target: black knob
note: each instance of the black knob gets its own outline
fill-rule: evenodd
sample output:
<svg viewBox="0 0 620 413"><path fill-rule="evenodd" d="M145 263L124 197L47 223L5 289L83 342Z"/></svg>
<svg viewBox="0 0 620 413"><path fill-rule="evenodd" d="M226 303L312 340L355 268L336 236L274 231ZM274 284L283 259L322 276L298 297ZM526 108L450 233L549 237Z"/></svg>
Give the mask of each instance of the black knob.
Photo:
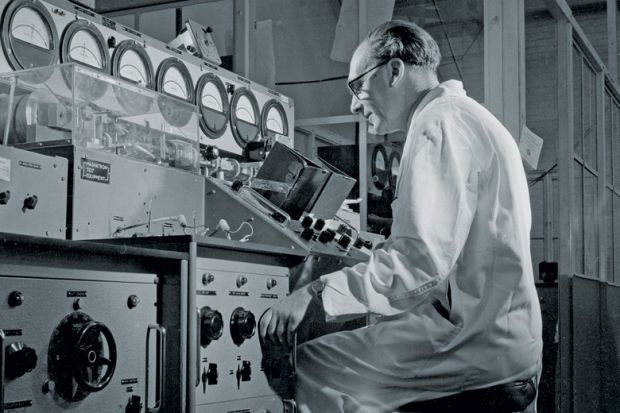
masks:
<svg viewBox="0 0 620 413"><path fill-rule="evenodd" d="M209 307L207 305L201 309L201 320L200 337L201 345L206 347L211 341L219 339L222 335L223 331L223 319L220 312Z"/></svg>
<svg viewBox="0 0 620 413"><path fill-rule="evenodd" d="M338 245L345 249L347 249L351 243L352 239L347 235L342 235L338 241L337 240Z"/></svg>
<svg viewBox="0 0 620 413"><path fill-rule="evenodd" d="M128 297L127 304L130 309L137 307L140 302L140 300L138 296L133 294Z"/></svg>
<svg viewBox="0 0 620 413"><path fill-rule="evenodd" d="M136 395L132 395L130 398L125 410L125 413L140 413L142 410L143 405L141 401L141 397Z"/></svg>
<svg viewBox="0 0 620 413"><path fill-rule="evenodd" d="M201 153L204 158L209 161L215 160L216 159L220 157L219 149L217 147L213 146L207 146L203 149L201 149Z"/></svg>
<svg viewBox="0 0 620 413"><path fill-rule="evenodd" d="M315 223L314 227L317 231L321 231L325 226L326 223L324 219L317 219Z"/></svg>
<svg viewBox="0 0 620 413"><path fill-rule="evenodd" d="M313 226L314 221L311 216L306 216L302 219L301 224L303 228L309 228Z"/></svg>
<svg viewBox="0 0 620 413"><path fill-rule="evenodd" d="M251 375L252 371L251 366L251 362L247 360L242 361L241 371L240 369L241 377L241 381L250 381L251 379Z"/></svg>
<svg viewBox="0 0 620 413"><path fill-rule="evenodd" d="M244 340L251 338L254 335L256 327L256 321L253 313L242 308L243 307L237 307L234 311L231 317L230 325L231 335L234 343L238 346L242 344Z"/></svg>
<svg viewBox="0 0 620 413"><path fill-rule="evenodd" d="M10 199L11 194L10 191L11 190L5 190L7 191L0 192L0 205L6 205Z"/></svg>
<svg viewBox="0 0 620 413"><path fill-rule="evenodd" d="M231 186L234 191L239 191L243 186L244 185L242 181L238 180L235 180L232 184L232 186Z"/></svg>
<svg viewBox="0 0 620 413"><path fill-rule="evenodd" d="M309 241L313 238L314 234L314 230L310 228L307 228L302 231L301 236L302 239Z"/></svg>
<svg viewBox="0 0 620 413"><path fill-rule="evenodd" d="M29 209L32 210L36 207L38 200L38 199L37 195L33 195L24 199L23 206L23 210Z"/></svg>
<svg viewBox="0 0 620 413"><path fill-rule="evenodd" d="M18 291L14 291L9 294L8 298L8 302L9 306L14 307L16 307L22 305L24 300L24 296L22 292Z"/></svg>
<svg viewBox="0 0 620 413"><path fill-rule="evenodd" d="M36 366L38 358L35 350L29 347L25 346L20 342L16 342L6 348L6 364L5 373L8 379L14 379L22 376L28 372L31 372Z"/></svg>
<svg viewBox="0 0 620 413"><path fill-rule="evenodd" d="M114 36L110 36L107 40L108 47L111 48L115 48L116 46L116 38Z"/></svg>
<svg viewBox="0 0 620 413"><path fill-rule="evenodd" d="M335 238L336 232L329 228L325 230L319 235L319 241L322 243L326 243L331 241Z"/></svg>
<svg viewBox="0 0 620 413"><path fill-rule="evenodd" d="M213 385L218 383L218 375L217 364L215 363L209 363L208 368L208 369L205 374L205 377L208 385Z"/></svg>

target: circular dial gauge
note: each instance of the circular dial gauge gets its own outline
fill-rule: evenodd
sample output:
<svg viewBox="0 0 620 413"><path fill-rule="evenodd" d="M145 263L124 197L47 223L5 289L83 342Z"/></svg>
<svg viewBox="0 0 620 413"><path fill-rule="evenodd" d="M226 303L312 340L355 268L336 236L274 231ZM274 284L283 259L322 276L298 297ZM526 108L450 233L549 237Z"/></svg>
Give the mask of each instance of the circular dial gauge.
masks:
<svg viewBox="0 0 620 413"><path fill-rule="evenodd" d="M256 99L254 95L248 88L241 87L236 89L231 99L230 122L234 137L237 143L241 148L245 148L248 142L258 141L260 138L258 121L260 113Z"/></svg>
<svg viewBox="0 0 620 413"><path fill-rule="evenodd" d="M282 135L288 135L288 122L286 114L282 105L279 101L273 99L268 101L263 108L261 116L261 129L263 137L272 137L277 134Z"/></svg>
<svg viewBox="0 0 620 413"><path fill-rule="evenodd" d="M386 151L383 145L379 144L375 146L375 147L372 153L371 168L372 177L372 181L374 185L377 189L384 189L388 183L389 178L387 165L388 159Z"/></svg>
<svg viewBox="0 0 620 413"><path fill-rule="evenodd" d="M90 33L86 31L78 31L73 37L71 41L69 56L72 61L77 61L101 69L103 66L103 57L99 52L96 38Z"/></svg>
<svg viewBox="0 0 620 413"><path fill-rule="evenodd" d="M14 0L5 8L0 26L2 47L9 63L14 70L26 69L35 67L48 66L56 63L58 56L58 34L52 18L46 7L37 1L29 0Z"/></svg>
<svg viewBox="0 0 620 413"><path fill-rule="evenodd" d="M225 105L224 100L224 96L220 92L217 86L212 82L207 82L203 88L200 95L200 103L206 108L219 112L223 112Z"/></svg>
<svg viewBox="0 0 620 413"><path fill-rule="evenodd" d="M194 104L194 92L193 85L190 74L186 66L178 59L171 57L162 61L157 70L157 81L156 79L157 90L165 94ZM158 104L162 112L163 117L171 124L177 127L181 127L186 125L192 117L192 111L180 109L167 99L159 99Z"/></svg>
<svg viewBox="0 0 620 413"><path fill-rule="evenodd" d="M52 38L49 26L45 21L43 16L32 8L25 7L20 9L16 12L12 21L11 34L14 38L25 42L34 46L49 50L51 47Z"/></svg>
<svg viewBox="0 0 620 413"><path fill-rule="evenodd" d="M157 90L161 92L180 99L194 103L194 99L193 86L189 72L186 66L179 60L175 58L168 58L163 61L158 68L157 77Z"/></svg>
<svg viewBox="0 0 620 413"><path fill-rule="evenodd" d="M124 53L120 59L119 65L118 76L124 79L129 80L142 86L146 87L149 82L148 70L144 60L133 50L129 50Z"/></svg>
<svg viewBox="0 0 620 413"><path fill-rule="evenodd" d="M237 119L252 124L256 124L256 114L253 108L252 103L248 97L244 95L240 96L234 109Z"/></svg>
<svg viewBox="0 0 620 413"><path fill-rule="evenodd" d="M96 26L85 20L75 20L66 27L62 40L61 55L62 63L75 62L100 71L108 72L109 64L109 53L103 36Z"/></svg>
<svg viewBox="0 0 620 413"><path fill-rule="evenodd" d="M153 66L149 57L144 47L132 40L126 40L119 43L113 52L112 61L112 74L117 77L130 82L149 89L154 89L154 75ZM118 100L120 104L127 113L136 115L147 113L150 109L153 102L151 97L127 90L126 88L120 86L114 89Z"/></svg>
<svg viewBox="0 0 620 413"><path fill-rule="evenodd" d="M400 154L394 150L390 155L389 166L390 164L390 174L389 178L390 185L392 189L396 188L397 181L399 173L400 163Z"/></svg>
<svg viewBox="0 0 620 413"><path fill-rule="evenodd" d="M112 56L112 74L120 78L150 89L154 89L154 81L153 66L149 57L144 48L133 40L125 40L118 44Z"/></svg>
<svg viewBox="0 0 620 413"><path fill-rule="evenodd" d="M200 126L205 135L211 139L216 139L222 136L225 131L228 122L229 108L229 102L225 87L219 77L212 73L206 73L198 80L196 88L196 103L200 110Z"/></svg>
<svg viewBox="0 0 620 413"><path fill-rule="evenodd" d="M187 84L180 71L176 67L172 67L166 71L163 77L163 92L168 94L182 99L187 101L188 95L188 91Z"/></svg>

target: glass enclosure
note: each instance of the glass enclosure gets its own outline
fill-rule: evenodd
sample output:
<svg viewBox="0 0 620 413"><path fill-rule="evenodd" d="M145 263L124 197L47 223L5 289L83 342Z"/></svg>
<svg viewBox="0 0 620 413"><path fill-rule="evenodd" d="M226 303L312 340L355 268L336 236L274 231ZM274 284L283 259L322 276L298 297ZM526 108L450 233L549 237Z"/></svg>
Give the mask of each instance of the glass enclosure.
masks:
<svg viewBox="0 0 620 413"><path fill-rule="evenodd" d="M184 101L127 83L111 76L73 64L64 64L55 66L26 70L7 74L0 77L0 127L5 143L25 147L41 145L68 144L116 154L138 160L195 172L199 172L199 152L197 107Z"/></svg>

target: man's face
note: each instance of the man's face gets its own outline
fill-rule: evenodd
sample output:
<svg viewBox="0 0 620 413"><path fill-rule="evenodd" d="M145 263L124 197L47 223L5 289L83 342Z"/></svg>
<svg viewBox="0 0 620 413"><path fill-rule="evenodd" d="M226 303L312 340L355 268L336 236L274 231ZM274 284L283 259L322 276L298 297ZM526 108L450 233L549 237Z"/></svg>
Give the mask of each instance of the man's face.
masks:
<svg viewBox="0 0 620 413"><path fill-rule="evenodd" d="M389 104L388 88L389 76L389 61L377 61L368 57L366 52L367 46L363 43L355 52L352 58L348 78L348 83L352 97L351 106L350 108L352 113L361 113L368 121L368 132L375 134L383 134L391 132L392 127L390 125L388 108Z"/></svg>

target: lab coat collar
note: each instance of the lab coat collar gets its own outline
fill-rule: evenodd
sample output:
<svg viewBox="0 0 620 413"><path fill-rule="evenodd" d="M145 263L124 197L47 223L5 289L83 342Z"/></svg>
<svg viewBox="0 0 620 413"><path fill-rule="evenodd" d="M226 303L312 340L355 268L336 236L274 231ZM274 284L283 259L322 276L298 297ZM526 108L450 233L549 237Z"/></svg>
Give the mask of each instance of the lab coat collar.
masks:
<svg viewBox="0 0 620 413"><path fill-rule="evenodd" d="M414 105L408 124L408 131L414 119L418 117L425 107L427 107L429 103L437 98L451 95L456 96L467 96L461 81L455 80L447 80L426 92L418 103Z"/></svg>

